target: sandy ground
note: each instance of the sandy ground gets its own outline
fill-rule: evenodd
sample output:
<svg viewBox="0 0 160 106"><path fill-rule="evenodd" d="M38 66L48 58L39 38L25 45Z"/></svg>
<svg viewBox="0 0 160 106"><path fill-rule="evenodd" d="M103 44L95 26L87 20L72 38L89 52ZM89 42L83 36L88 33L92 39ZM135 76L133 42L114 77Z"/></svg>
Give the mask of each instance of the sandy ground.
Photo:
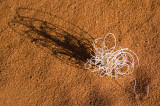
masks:
<svg viewBox="0 0 160 106"><path fill-rule="evenodd" d="M160 44L160 0L0 0L0 79L0 106L160 106ZM89 57L90 59L90 53L93 53L92 43L95 38L102 38L109 32L114 33L117 39L117 45L122 47L131 49L138 55L140 62L139 66L135 68L132 76L137 79L137 94L142 98L138 98L134 93L133 87L134 85L134 80L130 78L124 77L122 79L114 80L107 76L102 78L87 70L84 70L84 64ZM147 87L149 84L149 95L147 99L144 99L147 94Z"/></svg>

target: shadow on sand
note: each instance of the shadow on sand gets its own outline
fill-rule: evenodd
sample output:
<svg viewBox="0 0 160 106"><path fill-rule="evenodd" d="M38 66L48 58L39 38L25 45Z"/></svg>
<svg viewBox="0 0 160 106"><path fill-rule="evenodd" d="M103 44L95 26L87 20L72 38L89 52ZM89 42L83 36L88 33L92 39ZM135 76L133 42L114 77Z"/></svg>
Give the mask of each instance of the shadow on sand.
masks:
<svg viewBox="0 0 160 106"><path fill-rule="evenodd" d="M16 14L11 22L8 23L10 28L17 33L28 38L34 43L40 47L42 48L53 56L57 58L70 65L72 65L79 68L83 68L84 63L88 60L87 59L91 58L91 54L93 54L92 46L93 38L86 32L77 26L56 16L53 16L50 14L35 10L24 8L19 8L16 10Z"/></svg>

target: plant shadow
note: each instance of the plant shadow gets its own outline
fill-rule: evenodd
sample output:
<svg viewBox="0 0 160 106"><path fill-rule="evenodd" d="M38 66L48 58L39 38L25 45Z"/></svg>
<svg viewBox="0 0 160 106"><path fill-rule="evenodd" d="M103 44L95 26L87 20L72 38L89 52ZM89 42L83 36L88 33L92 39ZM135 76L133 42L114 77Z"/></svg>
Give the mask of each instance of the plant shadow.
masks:
<svg viewBox="0 0 160 106"><path fill-rule="evenodd" d="M136 100L136 96L137 98L137 99L141 101L147 99L149 94L149 86L151 82L151 79L148 74L144 73L147 72L143 70L146 68L139 68L137 72L136 73L135 77L136 81L136 86L135 84L135 80L133 80L133 81L129 83L125 89L125 90L129 92L128 93L130 96L129 100L130 98L134 103ZM134 85L135 87L135 93L134 90Z"/></svg>
<svg viewBox="0 0 160 106"><path fill-rule="evenodd" d="M111 103L112 99L108 97L108 95L103 94L98 91L97 86L95 89L93 86L93 90L91 90L89 97L89 104L87 105L92 106L111 106L112 102Z"/></svg>
<svg viewBox="0 0 160 106"><path fill-rule="evenodd" d="M95 54L94 53L92 49L93 48L91 42L93 42L93 38L86 32L77 26L69 22L64 20L61 18L56 16L52 16L51 14L46 13L36 10L24 8L18 8L14 17L12 21L8 23L9 27L14 31L17 33L30 39L31 42L36 44L36 45L60 60L70 65L72 65L78 68L82 68L85 66L83 66L87 60L87 59L91 58L91 54ZM29 15L27 13L33 13L33 12L38 16ZM37 16L45 17L41 18Z"/></svg>
<svg viewBox="0 0 160 106"><path fill-rule="evenodd" d="M135 87L137 95L139 95L139 99L141 100L145 100L143 99L147 98L148 95L146 94L149 94L149 90L148 86L150 85L151 81L151 79L147 73L145 73L146 71L142 70L146 68L140 68L137 70L141 72L137 72L136 75L136 87Z"/></svg>

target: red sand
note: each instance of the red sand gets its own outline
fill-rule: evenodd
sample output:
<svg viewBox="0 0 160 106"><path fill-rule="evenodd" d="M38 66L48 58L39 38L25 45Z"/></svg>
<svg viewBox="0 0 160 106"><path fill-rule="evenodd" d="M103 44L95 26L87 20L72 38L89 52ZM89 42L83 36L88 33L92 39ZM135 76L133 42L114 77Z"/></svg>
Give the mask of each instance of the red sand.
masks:
<svg viewBox="0 0 160 106"><path fill-rule="evenodd" d="M160 23L160 0L143 0L143 2L139 1L123 0L44 0L1 0L0 3L0 51L0 106L160 106L160 59L160 37L159 33ZM122 47L131 49L137 54L140 60L140 65L134 69L133 75L137 80L137 94L143 97L140 99L135 96L133 88L135 80L124 77L116 81L108 77L101 78L87 70L83 70L83 66L91 51L92 53L92 42L94 38L102 38L109 32L114 33L117 39L117 44ZM143 99L146 95L148 84L150 87L149 97L145 100Z"/></svg>

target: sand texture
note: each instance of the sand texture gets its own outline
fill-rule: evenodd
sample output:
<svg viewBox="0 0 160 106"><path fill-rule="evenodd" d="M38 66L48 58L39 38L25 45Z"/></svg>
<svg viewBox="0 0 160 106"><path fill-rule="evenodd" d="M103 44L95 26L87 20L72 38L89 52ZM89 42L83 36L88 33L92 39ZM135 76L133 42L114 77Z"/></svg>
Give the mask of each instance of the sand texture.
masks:
<svg viewBox="0 0 160 106"><path fill-rule="evenodd" d="M0 106L160 106L160 24L160 0L0 0ZM103 38L108 33L112 33L116 35L118 45L124 48L128 48L135 52L139 56L140 64L135 69L131 76L137 79L137 84L136 89L137 93L141 98L137 97L134 92L134 82L133 78L123 77L121 79L115 80L107 76L102 78L98 75L84 69L84 65L94 52L92 44L93 44L94 39ZM149 95L147 99L143 99L147 96L147 88L149 85Z"/></svg>

